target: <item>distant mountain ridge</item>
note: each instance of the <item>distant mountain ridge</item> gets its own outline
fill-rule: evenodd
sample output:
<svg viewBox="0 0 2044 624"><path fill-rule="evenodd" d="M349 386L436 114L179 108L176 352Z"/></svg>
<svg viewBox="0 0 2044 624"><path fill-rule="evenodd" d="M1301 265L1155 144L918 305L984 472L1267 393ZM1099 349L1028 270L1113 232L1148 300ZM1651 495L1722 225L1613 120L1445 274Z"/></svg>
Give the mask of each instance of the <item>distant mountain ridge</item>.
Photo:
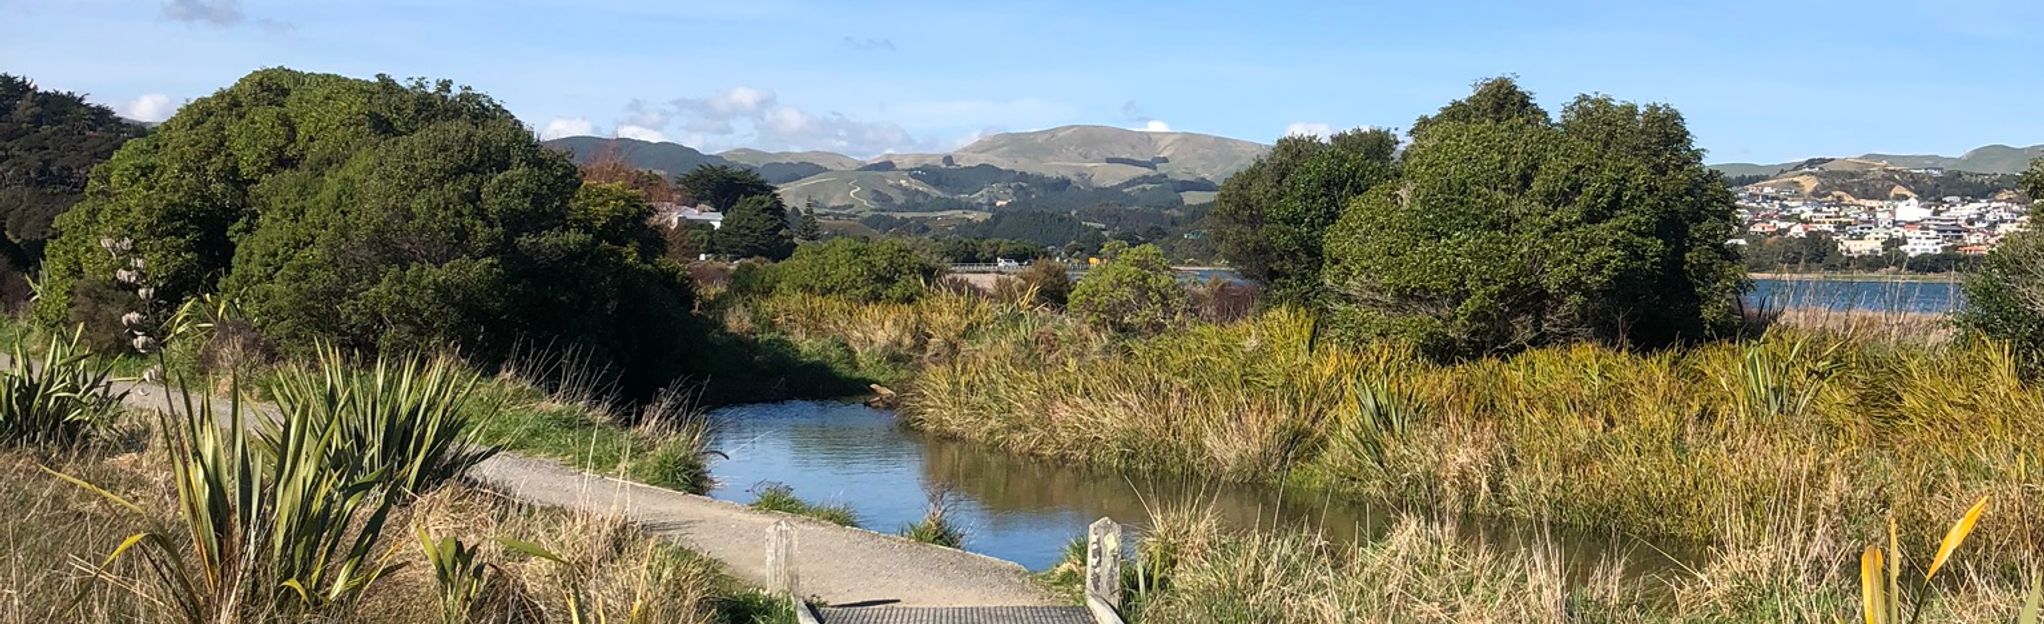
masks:
<svg viewBox="0 0 2044 624"><path fill-rule="evenodd" d="M796 205L812 201L853 211L898 211L989 210L1012 202L1050 197L1071 198L1092 196L1066 186L1103 191L1098 197L1138 199L1151 204L1177 193L1187 202L1205 201L1224 179L1260 158L1270 147L1254 142L1188 132L1149 132L1102 126L1076 125L1036 131L989 135L948 154L885 154L864 160L826 151L776 152L742 148L709 155L679 144L596 137L569 137L545 142L568 152L581 165L606 157L617 157L632 166L676 175L707 163L753 169L782 188L783 196Z"/></svg>
<svg viewBox="0 0 2044 624"><path fill-rule="evenodd" d="M1890 166L1908 169L1939 168L1947 170L1991 174L2015 174L2025 171L2032 161L2044 156L2044 144L2021 148L1998 144L1973 149L1958 157L1935 155L1899 155L1872 153L1854 157L1829 160L1853 160L1885 163ZM1778 164L1730 163L1713 164L1709 166L1730 176L1762 175L1771 177L1810 161L1805 161Z"/></svg>

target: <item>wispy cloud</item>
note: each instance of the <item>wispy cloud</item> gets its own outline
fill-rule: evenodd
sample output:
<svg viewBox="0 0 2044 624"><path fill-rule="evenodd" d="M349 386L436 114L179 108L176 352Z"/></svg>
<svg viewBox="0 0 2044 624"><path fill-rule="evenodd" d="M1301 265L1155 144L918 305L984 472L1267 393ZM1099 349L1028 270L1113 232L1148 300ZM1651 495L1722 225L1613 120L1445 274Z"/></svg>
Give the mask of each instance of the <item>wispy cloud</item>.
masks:
<svg viewBox="0 0 2044 624"><path fill-rule="evenodd" d="M1124 121L1137 124L1136 129L1148 132L1170 132L1170 126L1165 122L1150 115L1134 100L1128 100L1121 106L1121 114Z"/></svg>
<svg viewBox="0 0 2044 624"><path fill-rule="evenodd" d="M856 51L867 52L896 52L897 48L894 42L888 38L860 38L847 35L841 39L841 44L845 47Z"/></svg>
<svg viewBox="0 0 2044 624"><path fill-rule="evenodd" d="M1331 137L1336 131L1330 124L1315 122L1297 122L1287 125L1282 136L1307 136L1323 138Z"/></svg>
<svg viewBox="0 0 2044 624"><path fill-rule="evenodd" d="M263 18L250 20L242 10L240 0L165 0L161 7L161 15L165 18L174 21L209 25L221 27L235 27L247 21L266 31L274 33L286 32L294 28L289 23Z"/></svg>
<svg viewBox="0 0 2044 624"><path fill-rule="evenodd" d="M625 136L627 126L644 135L678 130L682 141L693 147L713 151L743 146L772 151L822 149L858 155L911 151L934 151L938 144L919 140L900 125L891 122L858 120L837 112L818 112L783 103L772 90L742 85L706 96L677 98L663 103L630 102L620 119L619 136Z"/></svg>

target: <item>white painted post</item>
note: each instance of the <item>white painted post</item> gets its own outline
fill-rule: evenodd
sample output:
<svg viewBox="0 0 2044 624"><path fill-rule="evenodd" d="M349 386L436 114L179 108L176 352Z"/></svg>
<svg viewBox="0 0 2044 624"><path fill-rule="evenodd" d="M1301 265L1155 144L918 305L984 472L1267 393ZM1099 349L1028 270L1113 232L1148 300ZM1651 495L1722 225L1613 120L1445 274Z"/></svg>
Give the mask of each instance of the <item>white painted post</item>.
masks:
<svg viewBox="0 0 2044 624"><path fill-rule="evenodd" d="M1109 518L1104 517L1089 526L1086 574L1086 590L1088 595L1099 598L1111 608L1119 608L1121 599L1120 567L1122 562L1121 527Z"/></svg>
<svg viewBox="0 0 2044 624"><path fill-rule="evenodd" d="M791 596L800 596L798 589L798 577L795 565L795 538L792 526L787 519L778 519L769 527L767 539L767 575L770 589L778 589L786 592Z"/></svg>

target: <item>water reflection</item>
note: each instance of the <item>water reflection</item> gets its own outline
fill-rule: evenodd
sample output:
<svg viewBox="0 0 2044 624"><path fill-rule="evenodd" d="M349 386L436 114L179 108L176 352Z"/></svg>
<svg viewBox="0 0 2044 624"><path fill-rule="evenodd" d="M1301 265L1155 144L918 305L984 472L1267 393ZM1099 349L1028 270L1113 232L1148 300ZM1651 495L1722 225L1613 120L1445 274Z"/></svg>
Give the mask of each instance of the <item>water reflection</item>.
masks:
<svg viewBox="0 0 2044 624"><path fill-rule="evenodd" d="M850 504L865 527L890 532L922 515L929 489L946 489L958 495L953 513L967 532L967 549L1042 570L1058 562L1065 545L1101 516L1140 526L1157 510L1196 506L1210 510L1231 527L1254 529L1277 527L1313 529L1340 543L1379 536L1403 513L1438 515L1424 510L1404 510L1321 494L1306 494L1275 487L1217 483L1203 479L1097 471L1019 456L966 443L930 438L897 427L891 414L853 403L792 402L728 407L715 414L721 429L715 446L732 457L713 466L719 484L712 497L749 503L756 483L783 482L807 500ZM1657 546L1607 532L1553 528L1537 523L1453 516L1466 537L1498 548L1521 549L1555 545L1572 576L1582 577L1601 562L1621 562L1631 574L1651 574L1675 569L1677 559L1694 562L1696 548Z"/></svg>

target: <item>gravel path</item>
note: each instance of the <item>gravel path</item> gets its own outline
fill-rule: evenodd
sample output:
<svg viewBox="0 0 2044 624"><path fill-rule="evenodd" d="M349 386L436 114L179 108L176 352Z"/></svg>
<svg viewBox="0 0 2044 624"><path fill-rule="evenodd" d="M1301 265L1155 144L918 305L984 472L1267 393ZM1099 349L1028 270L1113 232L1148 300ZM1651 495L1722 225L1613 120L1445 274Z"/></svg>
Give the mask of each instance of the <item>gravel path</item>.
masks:
<svg viewBox="0 0 2044 624"><path fill-rule="evenodd" d="M527 502L599 513L614 513L678 544L724 562L733 575L761 585L766 582L766 534L777 519L788 518L794 526L799 593L836 605L885 603L909 606L1017 606L1059 604L1034 587L1023 567L1012 562L784 514L756 511L736 504L581 472L549 461L501 455L477 467L471 475L491 487Z"/></svg>
<svg viewBox="0 0 2044 624"><path fill-rule="evenodd" d="M796 568L799 594L832 605L889 604L907 606L1029 606L1066 604L1041 591L1019 564L972 553L913 542L906 539L780 513L756 511L736 504L588 473L548 460L525 458L505 452L479 465L469 476L512 498L535 504L600 514L615 514L677 544L723 562L732 575L762 587L766 585L766 534L776 520L788 518L794 527ZM132 407L157 410L165 408L164 387L153 383L122 383ZM215 400L215 411L226 412L226 401ZM273 413L272 406L260 405L262 411Z"/></svg>

